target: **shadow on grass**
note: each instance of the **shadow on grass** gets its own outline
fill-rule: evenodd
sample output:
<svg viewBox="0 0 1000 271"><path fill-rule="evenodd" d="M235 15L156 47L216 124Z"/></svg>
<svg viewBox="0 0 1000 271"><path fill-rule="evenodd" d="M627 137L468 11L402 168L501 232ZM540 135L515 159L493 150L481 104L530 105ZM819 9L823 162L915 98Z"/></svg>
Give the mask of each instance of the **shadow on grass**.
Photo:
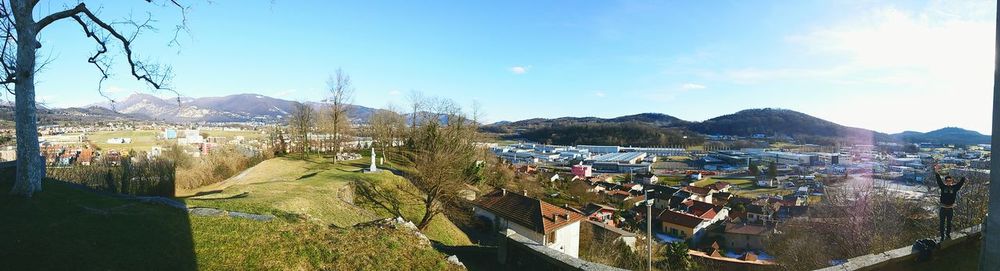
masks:
<svg viewBox="0 0 1000 271"><path fill-rule="evenodd" d="M432 241L432 246L437 250L448 255L454 255L458 257L461 262L465 265L468 270L505 270L497 261L497 247L487 246L477 246L473 245L465 246L448 246L436 241Z"/></svg>
<svg viewBox="0 0 1000 271"><path fill-rule="evenodd" d="M7 193L13 184L12 178L3 177L0 181L0 213L4 217L0 227L0 261L4 270L194 270L198 268L188 213L184 210L159 204L145 203L111 196L49 179L43 181L43 190L29 199L12 196Z"/></svg>
<svg viewBox="0 0 1000 271"><path fill-rule="evenodd" d="M303 175L296 179L296 180L300 180L316 176L319 172L315 172L311 173Z"/></svg>

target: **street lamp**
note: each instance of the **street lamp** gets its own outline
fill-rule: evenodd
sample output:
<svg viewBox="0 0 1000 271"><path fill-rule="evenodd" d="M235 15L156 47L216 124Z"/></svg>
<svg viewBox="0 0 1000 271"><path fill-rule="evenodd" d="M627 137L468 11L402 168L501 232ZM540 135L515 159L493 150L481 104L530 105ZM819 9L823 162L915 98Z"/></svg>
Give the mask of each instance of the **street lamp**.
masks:
<svg viewBox="0 0 1000 271"><path fill-rule="evenodd" d="M651 227L652 215L651 208L653 204L653 200L649 197L648 193L655 190L651 189L646 189L648 190L644 190L645 197L645 201L647 208L647 214L646 218L647 222L647 245L648 259L647 258L648 265L648 269L646 270L652 271L652 244L653 240Z"/></svg>

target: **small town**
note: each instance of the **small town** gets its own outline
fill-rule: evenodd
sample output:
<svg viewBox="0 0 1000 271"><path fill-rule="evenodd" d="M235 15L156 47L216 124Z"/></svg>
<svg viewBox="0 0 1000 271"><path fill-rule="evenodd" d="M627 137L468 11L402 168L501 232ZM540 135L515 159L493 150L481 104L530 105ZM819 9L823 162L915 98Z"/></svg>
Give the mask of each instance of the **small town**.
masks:
<svg viewBox="0 0 1000 271"><path fill-rule="evenodd" d="M992 145L1000 144L1000 14L996 0L942 1L938 0L701 2L626 0L593 1L413 2L145 0L126 3L84 0L0 0L0 86L0 254L1 270L234 270L711 271L1000 271L1000 178L992 176Z"/></svg>

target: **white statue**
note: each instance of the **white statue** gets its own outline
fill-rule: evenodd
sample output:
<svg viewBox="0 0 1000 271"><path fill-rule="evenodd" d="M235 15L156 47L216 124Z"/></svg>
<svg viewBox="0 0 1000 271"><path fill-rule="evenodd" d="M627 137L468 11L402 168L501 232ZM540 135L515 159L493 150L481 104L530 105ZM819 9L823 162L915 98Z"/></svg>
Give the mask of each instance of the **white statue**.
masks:
<svg viewBox="0 0 1000 271"><path fill-rule="evenodd" d="M375 162L376 155L373 147L371 150L371 164L369 170L371 172L376 172L377 170Z"/></svg>

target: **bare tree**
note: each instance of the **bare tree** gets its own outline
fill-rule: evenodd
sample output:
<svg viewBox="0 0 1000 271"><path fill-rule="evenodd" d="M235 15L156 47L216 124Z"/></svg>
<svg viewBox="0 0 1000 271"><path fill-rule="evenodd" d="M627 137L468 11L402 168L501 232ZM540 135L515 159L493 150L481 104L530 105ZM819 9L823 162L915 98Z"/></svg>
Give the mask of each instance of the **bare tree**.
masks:
<svg viewBox="0 0 1000 271"><path fill-rule="evenodd" d="M419 128L415 128L411 134L413 144L410 156L410 161L415 172L409 176L411 181L424 193L423 202L425 206L425 212L418 226L421 230L426 228L435 216L443 212L446 206L455 202L459 197L459 192L476 179L476 148L473 140L477 131L470 126L465 124L467 119L453 103L443 102L436 105L437 110L451 110L434 112L437 115L449 115L449 121L443 124L436 119L426 119Z"/></svg>
<svg viewBox="0 0 1000 271"><path fill-rule="evenodd" d="M293 133L294 138L298 140L301 153L307 153L310 149L310 144L308 135L315 123L315 113L312 107L303 103L296 103L293 111L289 119L289 130Z"/></svg>
<svg viewBox="0 0 1000 271"><path fill-rule="evenodd" d="M474 100L472 104L471 111L472 122L476 124L477 125L482 124L480 123L485 117L485 113L483 112L481 103L477 100Z"/></svg>
<svg viewBox="0 0 1000 271"><path fill-rule="evenodd" d="M421 110L423 110L427 101L427 100L421 92L415 90L411 90L407 95L407 99L410 104L411 113L410 120L410 125L415 128L419 122L418 120L418 116Z"/></svg>
<svg viewBox="0 0 1000 271"><path fill-rule="evenodd" d="M15 121L17 140L17 170L18 174L10 194L28 197L41 190L42 170L38 165L39 157L35 85L35 74L45 63L38 66L36 50L42 46L36 37L50 24L65 19L70 19L77 22L88 39L92 39L97 45L97 50L87 61L95 66L102 74L101 82L109 77L110 61L106 56L109 45L117 44L121 46L132 76L156 89L169 89L166 85L171 76L171 71L169 67L153 64L139 60L133 49L133 42L142 31L152 29L150 17L142 22L130 20L121 22L107 22L95 14L85 3L81 2L71 8L50 14L36 21L34 17L37 0L12 0L0 2L0 28L5 36L0 52L0 82L6 90L15 96ZM147 2L165 6L169 5L179 7L182 15L186 14L188 7L183 6L176 0L166 0L162 1L146 0ZM120 27L135 28L132 33L120 31ZM180 31L186 28L183 21L176 29ZM98 84L98 91L102 96L107 97Z"/></svg>
<svg viewBox="0 0 1000 271"><path fill-rule="evenodd" d="M328 127L333 134L332 142L334 154L334 163L337 163L337 155L344 141L343 135L347 133L350 128L349 113L354 90L350 76L339 67L332 76L328 79L327 83L330 96L327 100L330 106L329 111L329 122Z"/></svg>
<svg viewBox="0 0 1000 271"><path fill-rule="evenodd" d="M404 116L396 112L390 104L388 109L376 110L370 118L368 123L369 133L373 140L373 145L382 153L382 157L386 157L386 151L398 145L397 143L403 138L406 128L406 120Z"/></svg>

